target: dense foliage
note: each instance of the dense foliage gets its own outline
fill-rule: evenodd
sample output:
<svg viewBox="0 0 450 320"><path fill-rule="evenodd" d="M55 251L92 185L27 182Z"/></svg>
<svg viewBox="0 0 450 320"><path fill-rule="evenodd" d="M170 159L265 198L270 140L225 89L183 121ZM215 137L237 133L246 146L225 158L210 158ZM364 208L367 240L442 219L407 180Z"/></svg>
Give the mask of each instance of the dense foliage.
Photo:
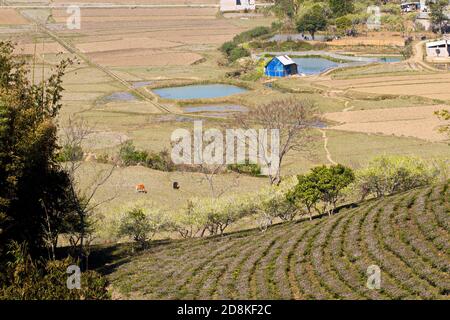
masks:
<svg viewBox="0 0 450 320"><path fill-rule="evenodd" d="M69 289L67 285L68 275L67 270L69 266L77 264L70 257L63 260L37 260L32 258L28 253L25 243L21 245L13 241L9 247L8 254L12 256L3 275L0 284L0 300L6 299L9 300L67 300L90 299L94 300L101 299L108 299L107 284L106 279L93 271L87 271L82 273L80 279L80 289Z"/></svg>
<svg viewBox="0 0 450 320"><path fill-rule="evenodd" d="M119 153L119 157L123 165L128 166L138 165L142 165L155 170L164 171L171 171L175 170L175 164L172 162L169 151L165 150L158 152L148 152L144 150L140 150L136 148L132 141L126 141L121 147Z"/></svg>
<svg viewBox="0 0 450 320"><path fill-rule="evenodd" d="M313 7L297 20L297 31L302 32L300 33L309 32L313 40L315 37L315 33L326 28L328 22L323 9L319 4Z"/></svg>
<svg viewBox="0 0 450 320"><path fill-rule="evenodd" d="M66 270L70 259L58 261L55 254L60 236L72 232L85 224L80 219L81 200L74 191L73 181L69 173L61 167L60 161L75 161L82 156L82 150L60 148L57 141L57 128L55 120L61 107L62 79L65 69L71 62L67 60L60 62L47 79L36 85L29 75L24 62L13 55L14 47L11 42L0 42L0 299L85 299L106 298L106 281L96 274L88 272L83 274L84 285L80 291L70 291L66 285Z"/></svg>
<svg viewBox="0 0 450 320"><path fill-rule="evenodd" d="M61 107L62 77L68 61L60 62L55 71L46 81L39 84L30 83L24 63L13 56L13 45L8 42L0 42L0 260L5 251L5 245L13 240L20 242L26 241L32 254L39 254L49 240L55 246L59 234L65 232L68 220L72 218L73 198L70 192L70 179L58 162L57 128L53 121Z"/></svg>
<svg viewBox="0 0 450 320"><path fill-rule="evenodd" d="M329 5L330 9L335 17L341 17L354 11L354 1L352 0L329 0Z"/></svg>
<svg viewBox="0 0 450 320"><path fill-rule="evenodd" d="M329 167L323 166L313 168L310 173L298 176L298 183L293 190L289 192L287 196L290 201L305 207L311 220L313 209L319 214L324 213L331 206L333 210L335 210L339 201L343 199L343 190L349 186L355 179L353 171L349 168L339 165ZM322 208L319 208L319 203L322 203ZM327 212L331 214L331 210Z"/></svg>
<svg viewBox="0 0 450 320"><path fill-rule="evenodd" d="M359 171L357 175L357 188L362 199L368 196L381 197L408 190L429 184L434 181L439 173L436 167L429 163L419 158L406 156L380 156L369 163L368 167Z"/></svg>
<svg viewBox="0 0 450 320"><path fill-rule="evenodd" d="M261 173L261 167L259 164L251 163L247 160L245 163L237 164L231 164L227 166L228 169L235 172L243 174L247 174L253 176L259 176Z"/></svg>

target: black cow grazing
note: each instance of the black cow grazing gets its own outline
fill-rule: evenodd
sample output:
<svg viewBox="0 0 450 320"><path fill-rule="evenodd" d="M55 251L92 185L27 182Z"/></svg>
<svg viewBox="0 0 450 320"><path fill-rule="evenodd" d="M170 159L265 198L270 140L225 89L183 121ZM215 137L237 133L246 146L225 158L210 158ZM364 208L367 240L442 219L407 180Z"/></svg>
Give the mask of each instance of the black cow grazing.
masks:
<svg viewBox="0 0 450 320"><path fill-rule="evenodd" d="M173 189L177 190L180 189L180 186L178 182L174 182L173 185Z"/></svg>

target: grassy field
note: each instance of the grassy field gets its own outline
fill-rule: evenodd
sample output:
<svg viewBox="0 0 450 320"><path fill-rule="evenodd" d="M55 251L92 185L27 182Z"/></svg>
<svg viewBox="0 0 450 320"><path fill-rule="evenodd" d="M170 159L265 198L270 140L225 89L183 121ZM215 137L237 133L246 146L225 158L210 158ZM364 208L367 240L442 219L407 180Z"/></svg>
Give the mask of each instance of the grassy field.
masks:
<svg viewBox="0 0 450 320"><path fill-rule="evenodd" d="M245 231L214 238L154 243L150 249L130 258L122 247L108 247L94 253L92 260L97 256L111 259L109 266L102 269L111 281L114 298L138 299L448 299L450 284L448 273L450 262L450 228L448 219L450 192L447 184L414 190L382 199L364 202L353 208L340 210L335 216L277 225L262 233L256 230ZM367 267L377 264L381 269L381 290L371 290L366 287Z"/></svg>

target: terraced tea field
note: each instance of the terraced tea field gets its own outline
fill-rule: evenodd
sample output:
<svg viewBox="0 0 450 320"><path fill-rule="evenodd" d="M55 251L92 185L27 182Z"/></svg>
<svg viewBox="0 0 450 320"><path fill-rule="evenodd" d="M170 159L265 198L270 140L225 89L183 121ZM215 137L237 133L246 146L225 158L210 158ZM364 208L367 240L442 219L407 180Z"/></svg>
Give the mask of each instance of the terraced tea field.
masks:
<svg viewBox="0 0 450 320"><path fill-rule="evenodd" d="M152 248L120 266L109 274L115 298L171 299L433 299L448 299L450 290L449 268L450 264L450 190L447 184L414 190L384 199L365 202L356 207L342 210L336 215L308 221L301 221L277 225L262 233L257 230L246 231L215 238L186 240L154 245ZM381 270L381 288L375 291L367 287L367 267L377 265Z"/></svg>

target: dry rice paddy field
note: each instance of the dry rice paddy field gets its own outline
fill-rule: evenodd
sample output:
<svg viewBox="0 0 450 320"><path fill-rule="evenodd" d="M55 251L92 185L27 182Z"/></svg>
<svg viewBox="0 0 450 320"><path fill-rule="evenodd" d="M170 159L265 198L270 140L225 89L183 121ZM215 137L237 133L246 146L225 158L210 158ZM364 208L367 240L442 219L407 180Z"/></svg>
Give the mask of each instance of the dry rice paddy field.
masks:
<svg viewBox="0 0 450 320"><path fill-rule="evenodd" d="M450 206L448 184L411 191L388 198L361 203L356 208L344 209L334 216L307 221L276 225L265 232L249 231L230 234L222 237L154 244L152 248L128 261L119 259L107 269L115 298L128 299L374 299L447 299L450 288L449 268L450 264L450 229L448 217ZM370 290L367 286L367 267L377 264L383 270L381 276L381 290Z"/></svg>
<svg viewBox="0 0 450 320"><path fill-rule="evenodd" d="M369 93L383 95L419 96L432 99L438 99L446 101L450 100L450 73L444 72L442 73L433 73L429 74L425 73L421 74L380 76L364 78L364 74L360 75L357 79L329 79L317 81L317 84L332 88L343 90L352 90L364 93Z"/></svg>
<svg viewBox="0 0 450 320"><path fill-rule="evenodd" d="M360 111L329 113L324 114L325 118L342 124L330 127L334 130L361 132L376 134L390 135L419 138L428 141L445 141L448 137L443 133L439 132L439 128L445 124L445 121L440 120L436 117L435 112L446 107L439 104L435 106L412 107L402 108L396 108L388 111L381 109L376 109Z"/></svg>

